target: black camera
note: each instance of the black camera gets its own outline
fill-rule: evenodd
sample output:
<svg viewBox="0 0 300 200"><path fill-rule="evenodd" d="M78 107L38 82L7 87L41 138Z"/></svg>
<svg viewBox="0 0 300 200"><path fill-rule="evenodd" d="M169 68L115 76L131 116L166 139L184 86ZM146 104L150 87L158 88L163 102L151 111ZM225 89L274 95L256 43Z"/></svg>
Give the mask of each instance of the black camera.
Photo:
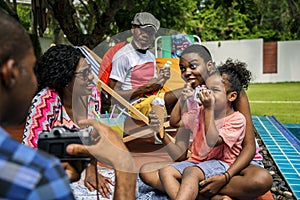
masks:
<svg viewBox="0 0 300 200"><path fill-rule="evenodd" d="M90 157L79 156L75 156L69 155L66 151L66 147L70 144L77 144L90 145L91 143L90 133L92 132L93 128L94 127L89 127L85 129L78 130L74 130L66 129L68 128L61 126L59 126L54 128L50 131L43 131L40 135L39 133L38 145L38 149L42 150L57 157L62 161L79 160L90 160Z"/></svg>

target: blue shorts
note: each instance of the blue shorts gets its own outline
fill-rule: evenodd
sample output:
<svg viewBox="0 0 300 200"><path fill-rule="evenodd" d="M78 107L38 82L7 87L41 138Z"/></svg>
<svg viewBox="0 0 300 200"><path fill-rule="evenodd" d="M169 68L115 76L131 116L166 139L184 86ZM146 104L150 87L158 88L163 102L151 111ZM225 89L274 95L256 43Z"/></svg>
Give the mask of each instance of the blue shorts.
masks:
<svg viewBox="0 0 300 200"><path fill-rule="evenodd" d="M260 167L264 168L264 165L262 161L260 160L253 160L249 163L251 164L260 166Z"/></svg>
<svg viewBox="0 0 300 200"><path fill-rule="evenodd" d="M222 161L218 160L209 160L207 161L206 161L199 163L188 161L184 161L172 164L170 165L173 167L178 170L182 175L184 170L184 169L188 167L195 166L200 168L203 172L205 176L205 180L206 179L215 175L219 175L225 173L229 167L230 166L226 163Z"/></svg>

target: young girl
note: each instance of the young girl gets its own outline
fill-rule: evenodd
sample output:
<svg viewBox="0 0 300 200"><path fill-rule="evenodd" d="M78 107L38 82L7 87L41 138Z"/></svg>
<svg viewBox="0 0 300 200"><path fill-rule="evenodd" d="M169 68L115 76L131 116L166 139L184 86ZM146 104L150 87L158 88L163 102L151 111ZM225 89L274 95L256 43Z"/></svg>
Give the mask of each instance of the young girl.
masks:
<svg viewBox="0 0 300 200"><path fill-rule="evenodd" d="M213 176L202 181L204 187L200 191L201 194L206 194L211 196L217 193L221 194L225 194L231 197L242 199L253 199L263 194L270 189L272 182L272 177L266 170L259 166L253 164L249 165L255 154L255 141L253 127L248 100L247 96L244 90L242 90L237 102L233 106L234 110L238 111L244 115L246 119L246 128L245 137L242 144L242 149L236 161L229 167L228 171L231 177L228 183L226 181L223 176ZM182 77L186 82L188 87L178 101L172 112L171 117L174 124L180 122L182 110L182 105L185 101L186 90L187 91L195 89L197 86L206 84L204 80L208 77L208 74L214 67L210 53L207 48L202 45L195 44L185 49L180 58L180 66L182 73ZM153 187L162 191L166 191L165 190L159 178L158 169L166 165L166 163L147 163L140 169L140 177L144 182ZM168 144L168 152L174 161L182 161L187 159L187 153L188 143L184 152L178 150L168 137L164 137L162 140L164 144ZM188 137L189 133L184 135L176 135L176 145L180 139L180 137ZM179 131L185 127L180 126Z"/></svg>

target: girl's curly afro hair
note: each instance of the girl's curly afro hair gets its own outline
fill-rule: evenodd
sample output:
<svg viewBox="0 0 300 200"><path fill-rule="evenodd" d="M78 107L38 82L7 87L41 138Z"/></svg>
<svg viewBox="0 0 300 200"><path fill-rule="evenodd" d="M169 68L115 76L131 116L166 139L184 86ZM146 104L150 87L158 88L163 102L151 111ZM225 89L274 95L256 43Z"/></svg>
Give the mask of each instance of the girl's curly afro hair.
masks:
<svg viewBox="0 0 300 200"><path fill-rule="evenodd" d="M46 87L52 88L58 91L62 91L63 88L71 82L75 72L79 61L81 57L84 57L80 50L69 45L57 44L59 45L53 46L50 48L38 59L36 69L38 86L40 90Z"/></svg>
<svg viewBox="0 0 300 200"><path fill-rule="evenodd" d="M218 69L211 73L215 73L214 72L220 73L220 75L226 74L228 75L229 91L226 92L230 92L235 91L237 92L237 98L234 102L235 104L238 100L240 94L243 88L246 90L247 89L251 79L252 79L252 75L250 71L248 70L247 69L247 64L243 62L241 62L237 60L234 61L230 58L228 58L225 63L217 67L217 68Z"/></svg>
<svg viewBox="0 0 300 200"><path fill-rule="evenodd" d="M218 70L221 75L224 74L230 75L228 76L229 80L228 80L231 85L231 91L237 91L238 93L239 94L242 89L242 88L247 89L249 84L252 77L251 71L247 70L247 64L243 62L241 62L237 60L233 61L232 59L228 58L225 63L219 66L218 65Z"/></svg>

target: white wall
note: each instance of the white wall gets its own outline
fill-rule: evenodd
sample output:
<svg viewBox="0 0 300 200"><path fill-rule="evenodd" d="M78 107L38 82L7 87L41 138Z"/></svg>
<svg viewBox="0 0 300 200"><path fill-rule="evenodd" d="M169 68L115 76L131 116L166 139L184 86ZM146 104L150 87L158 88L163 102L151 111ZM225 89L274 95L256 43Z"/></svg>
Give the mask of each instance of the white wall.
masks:
<svg viewBox="0 0 300 200"><path fill-rule="evenodd" d="M286 41L278 42L278 61L277 59L278 66L278 70L277 81L281 82L282 81L288 81L286 80L293 81L300 81L300 41L298 40L296 41Z"/></svg>
<svg viewBox="0 0 300 200"><path fill-rule="evenodd" d="M251 40L239 40L225 41L203 42L203 45L207 46L211 52L216 64L220 64L220 62L225 62L227 58L237 59L243 62L247 62L248 68L252 73L253 77L252 83L275 82L279 82L300 81L300 41L290 41L278 42L277 51L278 51L277 68L277 73L263 74L263 39L253 39Z"/></svg>
<svg viewBox="0 0 300 200"><path fill-rule="evenodd" d="M252 72L253 78L252 82L263 82L262 74L263 70L263 39L254 39L252 40L239 40L225 41L203 42L203 46L204 44L210 50L213 58L217 65L221 63L221 62L225 62L228 58L232 58L234 60L238 59L240 61L247 63L248 69Z"/></svg>
<svg viewBox="0 0 300 200"><path fill-rule="evenodd" d="M252 83L281 82L300 81L300 40L294 41L284 41L278 42L277 49L278 47L277 73L269 74L263 74L263 39L250 39L248 40L233 40L206 42L202 42L210 51L216 64L220 64L221 62L225 62L227 58L237 59L243 62L247 62L248 68L252 73L253 77ZM48 38L40 38L41 45L43 52L49 48L52 40Z"/></svg>

